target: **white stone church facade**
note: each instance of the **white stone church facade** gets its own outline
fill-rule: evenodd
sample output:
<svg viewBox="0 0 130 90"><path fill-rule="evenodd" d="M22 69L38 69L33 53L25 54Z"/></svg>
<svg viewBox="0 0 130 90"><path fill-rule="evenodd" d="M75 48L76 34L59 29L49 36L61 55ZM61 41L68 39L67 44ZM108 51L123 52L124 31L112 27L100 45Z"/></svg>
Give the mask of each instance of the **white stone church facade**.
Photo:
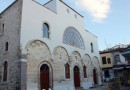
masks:
<svg viewBox="0 0 130 90"><path fill-rule="evenodd" d="M0 14L0 90L58 90L75 90L75 88L80 87L86 89L99 85L102 85L100 68L99 61L99 55L97 37L86 30L85 29L83 16L82 16L73 9L66 4L61 0L51 0L45 4L43 6L37 2L33 0L17 0L12 4Z"/></svg>

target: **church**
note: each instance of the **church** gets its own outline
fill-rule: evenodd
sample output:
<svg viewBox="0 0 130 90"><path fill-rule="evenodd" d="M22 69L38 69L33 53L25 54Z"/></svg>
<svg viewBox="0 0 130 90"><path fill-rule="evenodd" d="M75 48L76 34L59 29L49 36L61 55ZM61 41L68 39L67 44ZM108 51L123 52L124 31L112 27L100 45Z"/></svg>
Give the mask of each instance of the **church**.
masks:
<svg viewBox="0 0 130 90"><path fill-rule="evenodd" d="M99 54L97 37L85 29L84 17L76 11L61 0L51 0L43 5L38 2L34 0L16 0L8 7L4 11L0 13L0 90L75 90L78 88L84 89L88 89L92 87L96 87L102 85L101 72L100 64L99 60L100 58Z"/></svg>

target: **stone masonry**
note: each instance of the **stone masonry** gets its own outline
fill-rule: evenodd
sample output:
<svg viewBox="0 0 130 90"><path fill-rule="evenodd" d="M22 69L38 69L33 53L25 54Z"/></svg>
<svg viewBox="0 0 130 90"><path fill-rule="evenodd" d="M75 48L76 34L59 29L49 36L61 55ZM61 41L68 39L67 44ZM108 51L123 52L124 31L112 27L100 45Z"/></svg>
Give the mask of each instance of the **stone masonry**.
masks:
<svg viewBox="0 0 130 90"><path fill-rule="evenodd" d="M4 11L1 13L0 18L1 16L0 21L0 28L1 26L0 31L1 31L0 34L0 90L19 90L20 84L20 76L19 78L20 74L20 65L19 67L20 63L19 61L20 47L20 33L21 21L21 17L22 9L21 11L22 5L22 0L16 0L18 1L14 1L16 2L14 3ZM7 81L3 81L3 76L2 74L3 70L3 66L5 61L7 61L8 65L7 70ZM8 42L8 51L5 51L5 43ZM3 23L4 25L4 30L2 33L3 27Z"/></svg>

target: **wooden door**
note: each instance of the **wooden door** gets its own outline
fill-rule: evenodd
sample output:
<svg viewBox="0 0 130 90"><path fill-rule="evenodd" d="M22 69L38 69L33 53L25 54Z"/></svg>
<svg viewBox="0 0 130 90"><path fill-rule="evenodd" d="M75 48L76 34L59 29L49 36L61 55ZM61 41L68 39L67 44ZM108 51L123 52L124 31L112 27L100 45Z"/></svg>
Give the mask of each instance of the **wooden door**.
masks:
<svg viewBox="0 0 130 90"><path fill-rule="evenodd" d="M93 72L93 76L94 84L97 84L97 78L96 69L94 69Z"/></svg>
<svg viewBox="0 0 130 90"><path fill-rule="evenodd" d="M49 88L49 67L45 64L41 66L40 73L40 82L41 90L43 89L48 90Z"/></svg>
<svg viewBox="0 0 130 90"><path fill-rule="evenodd" d="M74 83L75 87L80 87L80 74L78 66L75 66L74 69Z"/></svg>

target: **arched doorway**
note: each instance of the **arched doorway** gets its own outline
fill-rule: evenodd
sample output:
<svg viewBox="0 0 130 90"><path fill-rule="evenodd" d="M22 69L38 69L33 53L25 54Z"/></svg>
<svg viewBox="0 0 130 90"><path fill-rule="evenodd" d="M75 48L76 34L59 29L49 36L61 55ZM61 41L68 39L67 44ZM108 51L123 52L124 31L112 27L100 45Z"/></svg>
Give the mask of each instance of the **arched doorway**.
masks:
<svg viewBox="0 0 130 90"><path fill-rule="evenodd" d="M43 64L40 68L40 86L41 86L40 90L44 90L42 89L48 90L49 88L49 73L50 75L49 70L49 66L47 64Z"/></svg>
<svg viewBox="0 0 130 90"><path fill-rule="evenodd" d="M97 80L97 76L96 69L93 69L93 78L94 84L98 84Z"/></svg>
<svg viewBox="0 0 130 90"><path fill-rule="evenodd" d="M80 71L78 66L75 66L74 69L74 83L75 87L80 87Z"/></svg>

